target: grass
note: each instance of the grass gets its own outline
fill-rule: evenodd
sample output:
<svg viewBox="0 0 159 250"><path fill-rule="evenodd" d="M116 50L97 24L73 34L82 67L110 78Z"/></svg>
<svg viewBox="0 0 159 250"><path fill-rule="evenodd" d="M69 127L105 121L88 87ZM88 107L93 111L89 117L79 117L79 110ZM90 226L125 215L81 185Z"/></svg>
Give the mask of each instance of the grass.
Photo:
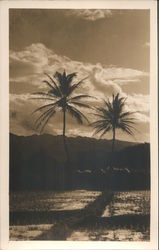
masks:
<svg viewBox="0 0 159 250"><path fill-rule="evenodd" d="M112 193L107 191L100 192L83 190L74 190L76 191L64 192L15 192L10 194L10 240L68 240L115 241L146 241L150 240L150 191L116 192Z"/></svg>

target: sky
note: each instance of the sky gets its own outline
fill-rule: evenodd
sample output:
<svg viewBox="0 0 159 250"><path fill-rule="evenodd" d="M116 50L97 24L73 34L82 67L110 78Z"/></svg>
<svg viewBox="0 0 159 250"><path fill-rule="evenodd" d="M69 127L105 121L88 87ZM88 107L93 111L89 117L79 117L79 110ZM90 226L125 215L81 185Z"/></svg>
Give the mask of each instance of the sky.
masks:
<svg viewBox="0 0 159 250"><path fill-rule="evenodd" d="M37 117L31 115L32 111L45 103L38 100L31 100L30 98L32 93L40 91L47 91L47 87L42 81L47 79L44 73L52 75L57 71L68 73L77 72L76 82L84 77L88 77L77 91L77 93L88 94L97 98L90 100L90 104L95 107L103 105L103 100L111 99L112 95L117 93L126 98L125 111L135 111L134 117L136 122L136 131L133 138L117 130L117 139L124 140L142 142L149 142L149 72L150 36L149 10L127 10L87 9L81 10L73 9L69 10L37 9L10 9L9 16L9 46L10 51L9 55L10 69L10 132L18 135L22 135L26 136L37 133L34 126L34 122ZM66 136L86 136L90 137L94 136L93 131L86 123L82 125L77 124L73 118L67 115ZM54 134L52 135L62 134L62 113L58 112L49 122L45 128L44 133ZM85 114L92 122L96 118L90 114L90 110L84 110ZM109 133L104 138L111 139L113 134Z"/></svg>

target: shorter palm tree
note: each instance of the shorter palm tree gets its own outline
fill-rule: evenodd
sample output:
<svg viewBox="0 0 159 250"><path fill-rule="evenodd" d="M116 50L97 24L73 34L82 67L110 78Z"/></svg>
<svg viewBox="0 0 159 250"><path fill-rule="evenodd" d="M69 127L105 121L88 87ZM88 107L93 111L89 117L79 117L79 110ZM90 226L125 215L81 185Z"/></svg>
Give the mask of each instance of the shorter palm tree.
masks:
<svg viewBox="0 0 159 250"><path fill-rule="evenodd" d="M124 111L125 104L126 98L122 97L120 97L119 92L116 96L112 95L112 101L108 100L104 101L104 105L105 106L96 108L96 111L95 116L99 119L91 124L95 129L95 134L96 134L100 133L100 137L103 137L107 132L112 131L113 135L111 157L111 164L112 166L112 161L115 148L116 133L116 129L120 129L124 132L130 135L134 135L133 130L135 129L133 125L135 124L134 119L131 115L135 113L134 112Z"/></svg>

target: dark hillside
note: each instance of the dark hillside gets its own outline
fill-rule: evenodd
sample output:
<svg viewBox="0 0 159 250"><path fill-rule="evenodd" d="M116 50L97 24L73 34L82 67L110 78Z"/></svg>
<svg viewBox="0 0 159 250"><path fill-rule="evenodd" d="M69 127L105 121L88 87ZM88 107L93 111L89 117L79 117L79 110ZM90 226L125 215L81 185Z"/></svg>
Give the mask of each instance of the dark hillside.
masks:
<svg viewBox="0 0 159 250"><path fill-rule="evenodd" d="M26 137L10 134L10 189L60 189L64 188L66 180L65 154L63 148L62 136L42 135L39 136L35 135ZM100 188L106 186L107 170L109 166L111 146L111 140L99 140L85 137L67 138L71 159L71 167L74 178L74 188L90 188ZM145 179L149 184L150 154L150 144L138 144L129 142L117 141L116 146L116 151L114 159L114 167L116 168L115 179L119 175L118 179L123 181L120 169L123 169L123 173L125 168L130 174L130 172L140 177L139 175L146 175Z"/></svg>

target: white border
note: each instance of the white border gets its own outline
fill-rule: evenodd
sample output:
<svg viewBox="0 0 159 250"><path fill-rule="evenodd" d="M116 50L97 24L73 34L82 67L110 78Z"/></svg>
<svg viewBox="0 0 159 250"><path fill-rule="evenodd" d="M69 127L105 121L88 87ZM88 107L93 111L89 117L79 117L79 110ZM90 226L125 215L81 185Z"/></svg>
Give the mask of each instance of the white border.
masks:
<svg viewBox="0 0 159 250"><path fill-rule="evenodd" d="M0 94L0 106L1 110L0 117L0 192L1 196L0 217L0 250L28 250L39 249L37 250L46 249L59 249L63 250L66 249L71 250L80 249L78 250L87 249L95 250L104 249L124 249L128 250L133 249L148 250L157 250L158 224L158 138L158 104L157 71L157 1L147 0L137 1L133 0L125 1L114 1L110 0L100 1L35 1L0 1L0 34L1 38L0 43L0 87L1 85ZM150 122L151 161L151 237L150 242L87 242L51 241L9 241L9 220L8 216L9 212L9 183L8 179L9 165L9 97L9 71L8 67L9 63L9 46L8 17L8 8L41 8L46 9L52 8L57 9L68 8L87 8L91 9L95 8L120 9L151 9L151 26L150 69L150 117L151 123Z"/></svg>

